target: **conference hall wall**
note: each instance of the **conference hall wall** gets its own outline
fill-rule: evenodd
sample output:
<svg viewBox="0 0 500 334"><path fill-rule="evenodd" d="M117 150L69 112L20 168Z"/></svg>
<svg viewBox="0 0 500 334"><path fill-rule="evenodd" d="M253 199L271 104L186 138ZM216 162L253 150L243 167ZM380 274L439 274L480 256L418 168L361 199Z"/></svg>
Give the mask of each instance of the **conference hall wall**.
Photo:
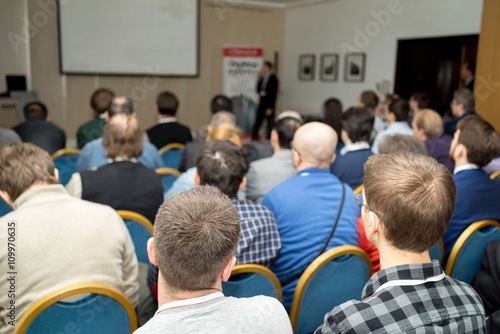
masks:
<svg viewBox="0 0 500 334"><path fill-rule="evenodd" d="M164 90L169 90L175 93L180 101L179 120L195 130L209 120L209 103L212 96L222 92L222 45L263 45L265 59L273 59L275 51L280 55L280 63L283 58L283 41L284 13L282 9L248 7L237 4L221 7L216 3L202 2L200 6L200 74L198 78L154 78L137 76L107 76L61 75L59 71L57 17L50 17L29 40L32 81L32 89L38 92L40 99L48 104L51 119L66 130L69 139L74 140L78 126L92 117L88 99L96 87L108 87L120 94L130 94L136 101L138 118L142 127L146 129L154 124L156 119L153 107L157 93ZM42 10L38 1L28 1L28 17L31 21Z"/></svg>

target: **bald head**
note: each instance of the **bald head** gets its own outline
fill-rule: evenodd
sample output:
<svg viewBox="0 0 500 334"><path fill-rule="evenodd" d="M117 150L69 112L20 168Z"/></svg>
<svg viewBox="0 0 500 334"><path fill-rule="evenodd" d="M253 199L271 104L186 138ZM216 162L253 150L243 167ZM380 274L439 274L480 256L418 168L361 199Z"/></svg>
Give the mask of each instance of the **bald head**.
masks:
<svg viewBox="0 0 500 334"><path fill-rule="evenodd" d="M330 165L334 156L338 138L337 134L330 126L323 123L315 122L311 122L300 127L295 133L293 141L293 149L298 153L300 161L296 165L298 170L309 168L328 168Z"/></svg>

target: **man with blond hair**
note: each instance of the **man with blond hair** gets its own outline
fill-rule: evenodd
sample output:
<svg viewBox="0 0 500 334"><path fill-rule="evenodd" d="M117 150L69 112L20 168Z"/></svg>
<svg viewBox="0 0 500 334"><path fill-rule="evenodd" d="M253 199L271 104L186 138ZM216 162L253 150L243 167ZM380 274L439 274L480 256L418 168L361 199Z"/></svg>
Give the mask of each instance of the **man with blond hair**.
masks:
<svg viewBox="0 0 500 334"><path fill-rule="evenodd" d="M32 144L15 143L8 146L0 147L0 196L15 210L0 219L0 244L6 248L9 242L16 259L5 251L0 252L0 266L5 269L0 284L0 334L13 333L15 325L30 306L49 293L73 284L92 282L107 284L120 290L136 307L138 303L138 266L133 244L129 233L122 219L110 207L81 200L68 195L63 186L58 183L58 174L48 153ZM16 285L12 295L7 293L11 288L11 284ZM14 273L7 275L7 268Z"/></svg>
<svg viewBox="0 0 500 334"><path fill-rule="evenodd" d="M292 333L290 322L285 310L278 300L270 297L260 296L249 298L225 297L222 291L222 282L228 280L236 261L234 256L240 235L240 222L237 211L228 197L212 186L200 186L172 196L161 206L156 217L154 237L149 240L147 248L150 262L159 266L158 297L160 308L151 320L134 333L140 334L169 332L167 333Z"/></svg>
<svg viewBox="0 0 500 334"><path fill-rule="evenodd" d="M313 122L301 126L295 133L292 145L292 156L293 162L298 172L296 176L292 177L269 191L262 200L262 204L270 209L276 217L282 248L272 269L282 283L285 307L290 307L297 282L301 274L314 259L325 251L340 245L358 245L357 219L359 210L356 204L352 188L342 182L330 172L329 168L335 157L335 150L337 143L337 135L331 127L323 123Z"/></svg>
<svg viewBox="0 0 500 334"><path fill-rule="evenodd" d="M362 301L352 300L341 304L325 315L323 324L314 333L486 333L484 308L478 295L469 285L446 276L437 260L431 262L429 250L443 235L453 214L456 194L453 178L444 166L427 156L411 152L399 152L370 157L365 165L364 188L360 202L362 206L361 212L367 237L380 251L380 270L370 278L362 292Z"/></svg>
<svg viewBox="0 0 500 334"><path fill-rule="evenodd" d="M423 109L416 113L413 119L412 124L413 135L424 143L426 147L428 155L436 159L440 163L444 164L452 173L454 168L454 163L449 158L449 153L452 137L444 133L444 129L441 117L437 112L431 109Z"/></svg>

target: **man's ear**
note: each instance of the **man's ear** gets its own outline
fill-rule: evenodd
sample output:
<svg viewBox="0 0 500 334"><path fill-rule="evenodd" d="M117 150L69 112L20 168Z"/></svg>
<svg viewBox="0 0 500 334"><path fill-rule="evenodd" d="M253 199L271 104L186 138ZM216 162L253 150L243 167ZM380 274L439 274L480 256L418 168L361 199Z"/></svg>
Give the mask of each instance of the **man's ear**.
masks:
<svg viewBox="0 0 500 334"><path fill-rule="evenodd" d="M336 154L334 153L331 159L330 165L334 163L332 162L334 162L336 158Z"/></svg>
<svg viewBox="0 0 500 334"><path fill-rule="evenodd" d="M154 238L152 237L148 240L147 245L147 251L149 260L152 264L157 265L154 248Z"/></svg>
<svg viewBox="0 0 500 334"><path fill-rule="evenodd" d="M107 111L104 112L105 118L105 122L108 123L110 119L109 112Z"/></svg>
<svg viewBox="0 0 500 334"><path fill-rule="evenodd" d="M54 168L54 175L56 179L60 180L59 177L59 170L56 168Z"/></svg>
<svg viewBox="0 0 500 334"><path fill-rule="evenodd" d="M193 177L194 181L196 184L196 185L200 186L201 184L200 176L199 175L197 170L196 170Z"/></svg>
<svg viewBox="0 0 500 334"><path fill-rule="evenodd" d="M381 222L379 216L374 213L370 211L369 214L368 230L370 234L370 235L374 235L376 233L380 231L380 224Z"/></svg>
<svg viewBox="0 0 500 334"><path fill-rule="evenodd" d="M14 204L10 196L6 191L2 190L0 190L0 196L9 206L13 207L13 203Z"/></svg>
<svg viewBox="0 0 500 334"><path fill-rule="evenodd" d="M244 176L239 186L238 191L243 191L246 185L246 180L247 180L246 176Z"/></svg>
<svg viewBox="0 0 500 334"><path fill-rule="evenodd" d="M236 262L236 257L232 256L230 260L225 265L221 274L221 277L222 281L226 281L230 278L231 274L231 273Z"/></svg>
<svg viewBox="0 0 500 334"><path fill-rule="evenodd" d="M276 131L276 130L273 129L271 132L270 138L270 142L273 143L278 143L278 135Z"/></svg>
<svg viewBox="0 0 500 334"><path fill-rule="evenodd" d="M467 158L467 149L464 144L457 143L454 153L457 158L463 158L461 157Z"/></svg>

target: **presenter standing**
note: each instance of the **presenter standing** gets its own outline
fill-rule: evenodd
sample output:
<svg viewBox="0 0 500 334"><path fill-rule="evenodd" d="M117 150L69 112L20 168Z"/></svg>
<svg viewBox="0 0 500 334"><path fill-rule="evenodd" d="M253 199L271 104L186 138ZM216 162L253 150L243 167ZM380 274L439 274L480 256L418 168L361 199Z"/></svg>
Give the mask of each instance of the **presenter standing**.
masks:
<svg viewBox="0 0 500 334"><path fill-rule="evenodd" d="M257 87L257 91L260 96L260 102L258 107L257 116L253 132L253 139L257 140L259 130L262 124L264 118L267 118L267 127L266 138L269 138L274 125L275 108L275 104L277 96L278 86L278 80L275 74L271 72L272 70L272 63L268 61L263 63L262 71L262 75L259 79Z"/></svg>

